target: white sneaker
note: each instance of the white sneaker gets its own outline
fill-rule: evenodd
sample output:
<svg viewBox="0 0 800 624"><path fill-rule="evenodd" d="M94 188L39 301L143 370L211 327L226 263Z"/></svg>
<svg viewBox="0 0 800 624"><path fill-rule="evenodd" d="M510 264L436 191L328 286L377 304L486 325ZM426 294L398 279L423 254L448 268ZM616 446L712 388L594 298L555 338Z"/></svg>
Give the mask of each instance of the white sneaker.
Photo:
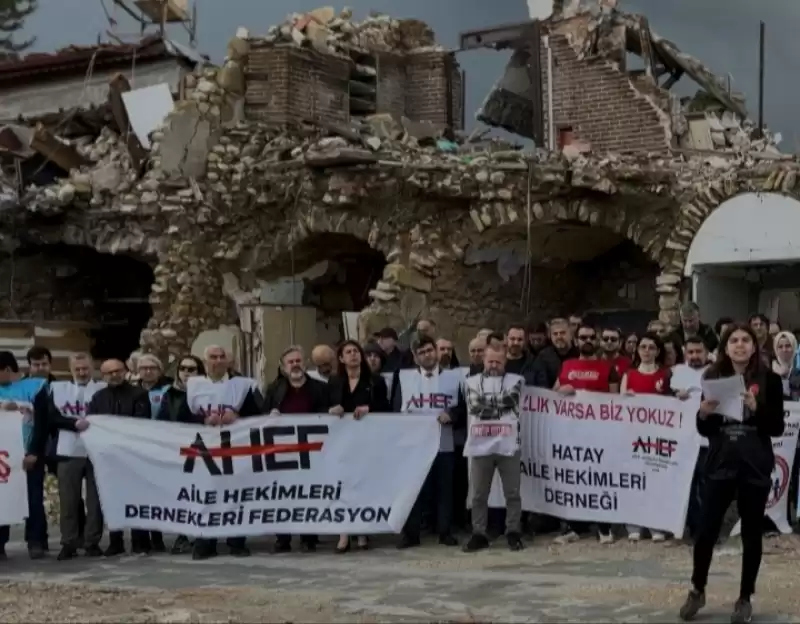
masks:
<svg viewBox="0 0 800 624"><path fill-rule="evenodd" d="M663 532L655 531L651 531L651 538L653 542L662 542L666 541L666 536Z"/></svg>
<svg viewBox="0 0 800 624"><path fill-rule="evenodd" d="M630 532L628 536L628 540L631 542L638 542L641 540L641 536L640 532Z"/></svg>
<svg viewBox="0 0 800 624"><path fill-rule="evenodd" d="M599 535L599 543L603 545L613 544L615 540L614 535L610 532L605 534L601 532Z"/></svg>
<svg viewBox="0 0 800 624"><path fill-rule="evenodd" d="M580 537L577 533L573 531L569 531L555 539L555 543L561 545L572 543L579 541Z"/></svg>

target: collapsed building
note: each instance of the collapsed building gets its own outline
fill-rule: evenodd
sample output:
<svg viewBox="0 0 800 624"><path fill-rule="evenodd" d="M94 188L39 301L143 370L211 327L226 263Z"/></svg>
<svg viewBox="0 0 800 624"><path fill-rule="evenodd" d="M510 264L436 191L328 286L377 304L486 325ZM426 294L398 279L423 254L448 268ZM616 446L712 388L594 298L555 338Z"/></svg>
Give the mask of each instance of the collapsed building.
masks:
<svg viewBox="0 0 800 624"><path fill-rule="evenodd" d="M0 267L13 298L5 315L46 320L74 302L95 302L98 289L106 297L142 305L140 288L147 290L148 319L129 317L125 330L137 332L143 348L164 355L186 352L200 332L235 323L241 330L240 354L245 372L268 377L276 355L290 340L306 345L341 338L343 311L356 313L362 338L387 325L405 328L424 315L461 346L481 327L581 310L604 314L622 324L657 314L673 324L686 286L684 272L692 240L710 215L729 198L748 192L794 193L798 162L775 149L775 137L752 127L740 98L724 89L703 66L652 33L642 19L605 7L518 25L513 33L483 32L480 44L515 49L508 71L485 103L479 118L534 140L535 149L524 150L502 141L464 139L464 80L453 51L437 46L429 29L418 21L375 16L359 23L328 8L290 16L286 23L258 36L241 29L229 43L226 61L219 69L197 59L172 90L174 102L162 125L148 133L131 131L136 110L118 105L124 86L115 74L106 90L106 124L92 143L61 136L50 152L35 152L60 168L46 184L20 174L22 155L15 156L15 177L5 184L0 229L6 257ZM702 81L705 104L679 102L664 84L683 71ZM631 47L650 60L643 70L631 70L622 60ZM67 276L103 282L85 294ZM76 153L72 164L55 160L63 152ZM84 260L64 259L81 247Z"/></svg>

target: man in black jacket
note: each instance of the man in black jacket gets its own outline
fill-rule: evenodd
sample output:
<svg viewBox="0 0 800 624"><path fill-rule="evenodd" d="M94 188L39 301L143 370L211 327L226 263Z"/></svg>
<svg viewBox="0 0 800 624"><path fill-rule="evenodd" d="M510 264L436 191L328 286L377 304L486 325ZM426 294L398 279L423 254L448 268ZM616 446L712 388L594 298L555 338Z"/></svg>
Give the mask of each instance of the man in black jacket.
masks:
<svg viewBox="0 0 800 624"><path fill-rule="evenodd" d="M284 351L280 358L281 369L279 375L267 388L265 402L265 412L272 415L285 414L304 414L327 413L332 406L328 384L308 376L305 369L303 349L298 346L291 346ZM274 550L277 554L291 551L291 535L278 534ZM318 541L316 535L302 535L301 543L308 552L315 552Z"/></svg>
<svg viewBox="0 0 800 624"><path fill-rule="evenodd" d="M101 373L108 386L94 393L87 409L87 415L111 415L147 419L151 419L151 412L150 403L147 391L138 386L126 381L127 369L125 365L121 360L111 359L103 362L101 366ZM150 552L149 531L135 530L131 529L131 546L132 552L140 554ZM125 554L124 532L120 530L109 532L109 545L103 554L107 557Z"/></svg>
<svg viewBox="0 0 800 624"><path fill-rule="evenodd" d="M542 388L553 389L560 373L562 363L567 359L578 357L579 353L574 345L569 322L562 318L555 318L550 323L550 344L542 349L534 362L532 380L534 386Z"/></svg>

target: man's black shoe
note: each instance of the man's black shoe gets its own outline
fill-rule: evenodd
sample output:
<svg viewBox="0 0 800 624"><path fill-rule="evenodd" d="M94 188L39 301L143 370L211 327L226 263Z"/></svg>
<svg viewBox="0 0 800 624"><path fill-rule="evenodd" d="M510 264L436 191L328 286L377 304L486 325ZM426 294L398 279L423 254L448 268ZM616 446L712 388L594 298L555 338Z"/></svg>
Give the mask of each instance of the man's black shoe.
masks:
<svg viewBox="0 0 800 624"><path fill-rule="evenodd" d="M77 551L74 547L68 546L63 546L57 556L57 561L65 561L70 560L77 556Z"/></svg>
<svg viewBox="0 0 800 624"><path fill-rule="evenodd" d="M444 534L439 536L439 541L438 539L439 544L450 547L459 545L458 540L451 534Z"/></svg>
<svg viewBox="0 0 800 624"><path fill-rule="evenodd" d="M203 543L199 543L196 541L192 550L192 559L196 561L206 560L217 556L217 551L215 545L213 547Z"/></svg>
<svg viewBox="0 0 800 624"><path fill-rule="evenodd" d="M192 545L186 536L178 536L175 541L171 550L171 554L175 555L182 554L186 554L192 552Z"/></svg>
<svg viewBox="0 0 800 624"><path fill-rule="evenodd" d="M94 544L85 548L85 556L93 558L99 557L103 556L103 552L98 545Z"/></svg>
<svg viewBox="0 0 800 624"><path fill-rule="evenodd" d="M273 547L273 554L279 554L288 553L292 551L291 542L276 541Z"/></svg>
<svg viewBox="0 0 800 624"><path fill-rule="evenodd" d="M463 548L464 552L476 552L485 549L489 547L489 541L485 535L473 534Z"/></svg>
<svg viewBox="0 0 800 624"><path fill-rule="evenodd" d="M312 553L317 551L317 546L316 542L304 542L302 545L304 551L308 553Z"/></svg>
<svg viewBox="0 0 800 624"><path fill-rule="evenodd" d="M406 549L420 546L421 544L420 538L416 536L412 537L412 536L403 535L397 545L397 549L402 550Z"/></svg>
<svg viewBox="0 0 800 624"><path fill-rule="evenodd" d="M514 532L509 532L506 537L509 549L512 551L520 551L524 549L524 545L521 534Z"/></svg>
<svg viewBox="0 0 800 624"><path fill-rule="evenodd" d="M108 557L112 557L125 554L125 549L124 544L119 544L111 543L106 549L103 553L103 556Z"/></svg>
<svg viewBox="0 0 800 624"><path fill-rule="evenodd" d="M163 541L163 539L159 540L160 539L156 539L152 541L152 552L160 554L166 552L166 547Z"/></svg>
<svg viewBox="0 0 800 624"><path fill-rule="evenodd" d="M3 545L1 546L0 547L0 561L4 561L8 558L5 550L5 546Z"/></svg>
<svg viewBox="0 0 800 624"><path fill-rule="evenodd" d="M29 559L36 560L44 558L46 554L43 547L39 544L32 544L28 546Z"/></svg>

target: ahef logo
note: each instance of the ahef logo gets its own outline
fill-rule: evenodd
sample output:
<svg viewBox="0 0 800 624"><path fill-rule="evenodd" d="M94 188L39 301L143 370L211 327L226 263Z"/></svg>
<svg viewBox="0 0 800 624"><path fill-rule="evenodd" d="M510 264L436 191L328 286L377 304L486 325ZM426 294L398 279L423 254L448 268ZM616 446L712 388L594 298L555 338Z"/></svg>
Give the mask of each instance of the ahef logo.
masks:
<svg viewBox="0 0 800 624"><path fill-rule="evenodd" d="M583 381L598 381L600 373L596 370L570 370L567 375L567 379L570 381L574 381L578 380Z"/></svg>
<svg viewBox="0 0 800 624"><path fill-rule="evenodd" d="M790 477L788 464L782 456L775 455L775 465L771 477L771 488L766 507L770 509L780 502L786 491L789 484Z"/></svg>
<svg viewBox="0 0 800 624"><path fill-rule="evenodd" d="M640 436L632 444L634 454L652 457L656 457L669 459L673 456L677 449L677 441L660 437L652 438L648 436L644 438Z"/></svg>
<svg viewBox="0 0 800 624"><path fill-rule="evenodd" d="M73 402L67 402L58 407L62 415L67 416L82 417L85 413L86 409L86 405L77 400Z"/></svg>
<svg viewBox="0 0 800 624"><path fill-rule="evenodd" d="M219 432L219 445L209 445L199 432L190 446L180 448L180 456L185 457L183 473L193 473L197 458L201 459L210 474L216 476L234 474L233 457L251 457L252 473L261 473L267 471L306 470L310 469L310 453L322 451L323 443L319 438L327 435L329 430L327 425L286 425L250 429L249 444L240 446L232 446L230 431ZM297 458L280 461L275 457L282 454L297 454Z"/></svg>
<svg viewBox="0 0 800 624"><path fill-rule="evenodd" d="M0 484L7 484L11 474L11 467L9 461L9 452L4 450L0 450Z"/></svg>
<svg viewBox="0 0 800 624"><path fill-rule="evenodd" d="M424 394L420 393L419 395L413 395L409 400L407 404L407 409L419 409L446 410L450 408L453 402L453 398L449 395L441 393L436 393Z"/></svg>

